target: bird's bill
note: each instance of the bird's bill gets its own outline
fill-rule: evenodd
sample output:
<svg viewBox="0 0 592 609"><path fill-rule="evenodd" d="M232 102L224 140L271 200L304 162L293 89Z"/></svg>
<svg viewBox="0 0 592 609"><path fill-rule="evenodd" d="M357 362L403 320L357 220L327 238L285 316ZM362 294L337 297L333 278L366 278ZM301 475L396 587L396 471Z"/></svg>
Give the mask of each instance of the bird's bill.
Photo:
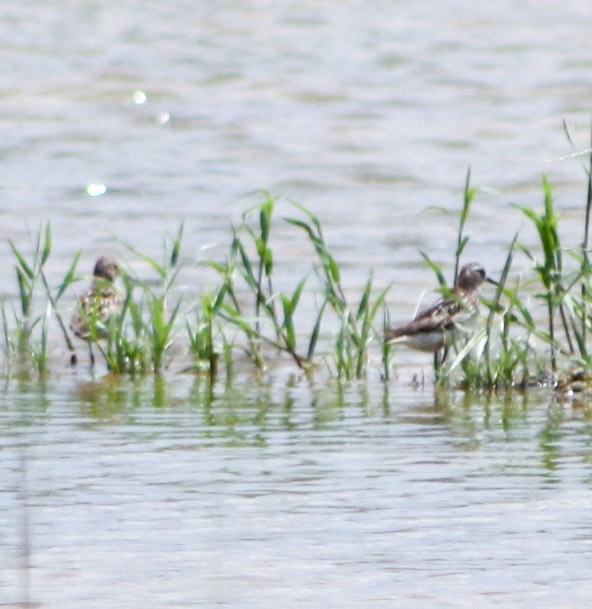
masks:
<svg viewBox="0 0 592 609"><path fill-rule="evenodd" d="M486 277L485 281L494 285L499 286L499 282L489 277Z"/></svg>

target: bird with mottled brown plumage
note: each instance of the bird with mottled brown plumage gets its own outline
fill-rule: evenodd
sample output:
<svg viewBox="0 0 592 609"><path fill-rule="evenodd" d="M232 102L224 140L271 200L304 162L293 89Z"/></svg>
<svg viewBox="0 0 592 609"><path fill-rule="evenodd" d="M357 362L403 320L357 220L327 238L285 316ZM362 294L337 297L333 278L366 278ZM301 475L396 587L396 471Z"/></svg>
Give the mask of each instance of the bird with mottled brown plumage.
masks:
<svg viewBox="0 0 592 609"><path fill-rule="evenodd" d="M78 298L75 311L70 322L70 327L76 336L88 342L90 351L91 364L94 364L94 355L92 349L92 342L107 337L107 328L109 320L121 313L124 299L115 282L120 272L117 262L109 256L103 256L97 260L93 273L93 280L87 291Z"/></svg>
<svg viewBox="0 0 592 609"><path fill-rule="evenodd" d="M449 296L441 299L431 307L422 311L410 322L404 325L387 330L385 334L385 342L390 343L401 343L413 349L434 353L434 360L437 369L442 359L438 361L438 353L447 349L451 342L455 332L462 331L466 332L478 314L480 298L480 286L486 281L496 284L498 283L488 277L483 267L477 263L470 263L461 268L456 283Z"/></svg>

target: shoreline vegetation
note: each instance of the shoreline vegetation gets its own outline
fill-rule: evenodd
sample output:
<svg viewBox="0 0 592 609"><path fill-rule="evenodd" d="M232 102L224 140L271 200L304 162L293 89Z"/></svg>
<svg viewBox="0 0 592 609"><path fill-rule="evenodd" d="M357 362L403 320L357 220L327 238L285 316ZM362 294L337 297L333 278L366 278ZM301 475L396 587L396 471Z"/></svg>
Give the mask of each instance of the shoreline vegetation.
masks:
<svg viewBox="0 0 592 609"><path fill-rule="evenodd" d="M184 267L182 254L184 226L166 244L162 263L123 243L128 252L149 266L158 275L158 286L122 271L123 307L104 326L91 328L91 335L106 337L94 343L108 372L136 377L166 371L182 350L189 365L182 370L208 376L212 382L223 376L230 382L237 359L246 357L255 371L266 371L271 361L291 362L298 373L311 378L320 373L344 381L365 379L370 369L377 369L383 381L389 381L395 372L392 346L384 342L384 334L389 325L388 295L392 286L375 290L371 272L361 294L346 294L341 282L342 271L325 238L320 218L299 204L281 202L281 211L288 214L278 218L280 202L267 192L261 192L261 203L245 211L239 224L232 227L231 243L224 259L202 261L218 277L214 287L202 293L197 302L185 302L175 296L175 285ZM562 244L551 185L543 178L543 211L516 206L536 230L540 242L536 252L520 243L518 232L511 241L493 298L482 298L480 322L472 333L456 340L435 378L436 385L470 390L491 391L545 386L586 392L592 379L592 267L589 250L589 234L592 203L592 159L587 169L587 192L583 213L583 232L581 243ZM49 349L61 335L73 366L88 346L73 337L64 314L72 309L71 294L82 252L77 253L58 287L49 286L46 271L53 247L51 225L40 227L29 259L12 241L8 242L14 256L19 298L16 303L2 301L2 368L5 379L43 377L56 370L53 360L50 366ZM309 272L287 293L275 288L286 283L276 263L273 245L274 229L281 224L283 233L288 229L308 243L315 259ZM471 186L470 168L466 178L453 262L456 276L469 238L465 230L477 189ZM523 281L513 277L512 264L517 254L531 261L533 271L525 294ZM316 309L312 319L298 314L304 292L314 290ZM444 296L450 294L441 267L424 252L419 253L434 272ZM546 319L536 321L527 302L544 302ZM90 324L103 323L96 317Z"/></svg>

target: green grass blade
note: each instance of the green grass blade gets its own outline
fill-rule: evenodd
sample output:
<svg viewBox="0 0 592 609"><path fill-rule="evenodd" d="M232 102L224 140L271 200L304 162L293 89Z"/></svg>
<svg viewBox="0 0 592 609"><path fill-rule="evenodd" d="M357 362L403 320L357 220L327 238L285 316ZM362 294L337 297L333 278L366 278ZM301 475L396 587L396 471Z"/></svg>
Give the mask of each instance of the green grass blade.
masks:
<svg viewBox="0 0 592 609"><path fill-rule="evenodd" d="M181 222L178 230L177 235L173 242L170 259L170 263L171 267L175 267L178 264L180 257L184 232L184 222Z"/></svg>
<svg viewBox="0 0 592 609"><path fill-rule="evenodd" d="M325 299L319 310L311 335L307 352L307 356L306 358L309 362L313 360L320 333L322 322L323 317L325 312L328 300Z"/></svg>
<svg viewBox="0 0 592 609"><path fill-rule="evenodd" d="M424 252L420 250L420 254L428 265L431 270L435 273L439 283L442 286L446 286L447 284L440 265L434 261Z"/></svg>
<svg viewBox="0 0 592 609"><path fill-rule="evenodd" d="M51 253L52 245L52 238L51 227L50 223L46 223L45 233L44 244L42 253L40 266L43 267L46 263Z"/></svg>
<svg viewBox="0 0 592 609"><path fill-rule="evenodd" d="M17 248L13 242L9 238L8 242L18 262L24 273L30 280L34 280L36 274L33 270L29 265L21 252Z"/></svg>
<svg viewBox="0 0 592 609"><path fill-rule="evenodd" d="M82 252L78 251L73 260L64 278L64 279L60 285L56 294L55 301L57 302L67 289L71 285L77 280L76 275L76 269L80 260Z"/></svg>

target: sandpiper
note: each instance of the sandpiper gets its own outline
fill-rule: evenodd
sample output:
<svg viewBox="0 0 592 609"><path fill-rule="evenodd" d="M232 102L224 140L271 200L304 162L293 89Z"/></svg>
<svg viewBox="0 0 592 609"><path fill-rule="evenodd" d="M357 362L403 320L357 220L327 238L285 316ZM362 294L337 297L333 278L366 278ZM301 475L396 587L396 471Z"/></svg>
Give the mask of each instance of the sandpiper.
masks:
<svg viewBox="0 0 592 609"><path fill-rule="evenodd" d="M121 312L123 304L123 297L114 282L120 272L117 262L109 256L103 256L97 260L94 268L92 284L86 292L78 298L76 309L71 320L70 327L76 336L88 342L89 346L91 365L95 363L92 347L92 342L107 337L107 325L110 319Z"/></svg>
<svg viewBox="0 0 592 609"><path fill-rule="evenodd" d="M453 339L455 332L467 332L468 327L478 314L480 297L479 290L482 283L486 281L497 285L496 281L488 277L483 267L477 263L471 263L462 267L450 295L438 301L431 307L422 311L408 324L387 330L384 340L389 343L401 343L418 350L434 353L434 363L437 370L446 357L447 349ZM443 357L438 358L441 352Z"/></svg>

